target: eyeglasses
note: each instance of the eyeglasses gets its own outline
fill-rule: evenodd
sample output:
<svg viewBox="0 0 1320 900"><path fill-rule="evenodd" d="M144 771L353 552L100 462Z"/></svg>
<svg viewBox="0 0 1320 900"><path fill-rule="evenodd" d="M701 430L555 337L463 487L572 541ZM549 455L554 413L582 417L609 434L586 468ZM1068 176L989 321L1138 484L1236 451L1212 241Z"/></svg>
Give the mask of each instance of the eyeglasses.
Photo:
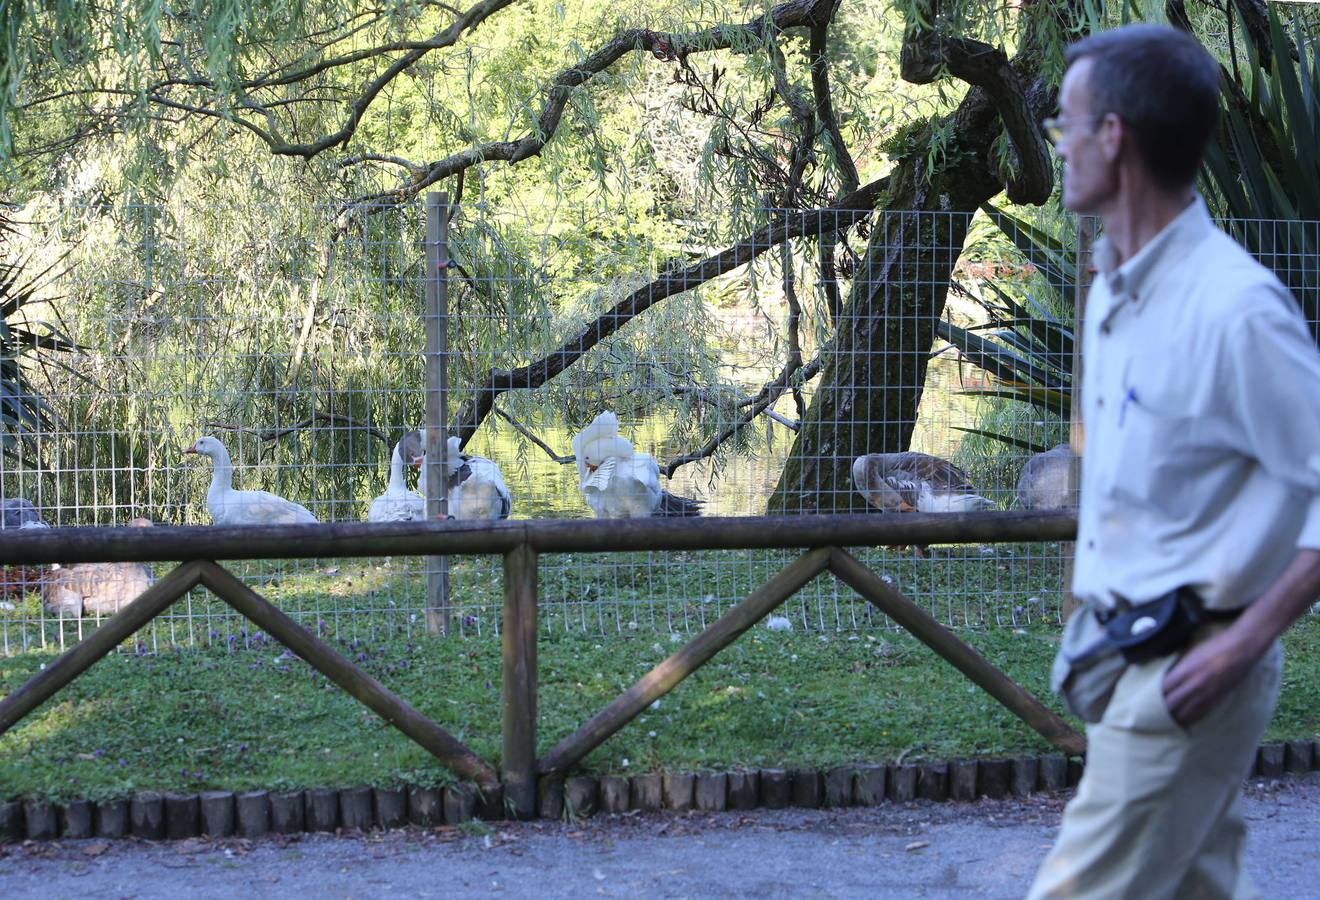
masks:
<svg viewBox="0 0 1320 900"><path fill-rule="evenodd" d="M1052 144L1057 146L1063 139L1068 129L1072 124L1082 122L1096 122L1104 117L1100 115L1092 115L1076 117L1052 117L1044 119L1041 123L1046 135Z"/></svg>

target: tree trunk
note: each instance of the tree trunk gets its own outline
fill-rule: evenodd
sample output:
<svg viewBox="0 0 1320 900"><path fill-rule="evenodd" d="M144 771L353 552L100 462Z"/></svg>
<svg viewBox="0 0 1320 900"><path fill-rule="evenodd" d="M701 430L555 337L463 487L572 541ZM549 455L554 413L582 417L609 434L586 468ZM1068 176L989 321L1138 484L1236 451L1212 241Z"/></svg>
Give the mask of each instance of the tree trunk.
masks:
<svg viewBox="0 0 1320 900"><path fill-rule="evenodd" d="M938 322L943 315L950 277L962 250L972 213L1004 188L991 160L991 145L1000 133L998 116L982 89L972 88L959 108L937 126L951 125L955 139L945 151L948 167L929 176L924 170L932 126L913 132L914 152L901 159L890 177L891 195L876 209L864 258L855 276L833 346L767 511L771 513L862 512L867 505L851 484L851 462L862 453L906 451L910 444Z"/></svg>

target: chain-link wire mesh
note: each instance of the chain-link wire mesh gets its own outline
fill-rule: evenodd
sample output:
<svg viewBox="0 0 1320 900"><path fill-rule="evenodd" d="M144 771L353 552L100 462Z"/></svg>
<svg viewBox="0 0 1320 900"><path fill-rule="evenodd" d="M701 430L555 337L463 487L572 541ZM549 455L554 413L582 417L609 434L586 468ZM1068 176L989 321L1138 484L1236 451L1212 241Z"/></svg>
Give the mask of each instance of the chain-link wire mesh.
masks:
<svg viewBox="0 0 1320 900"><path fill-rule="evenodd" d="M700 229L622 239L605 223L531 236L506 216L472 206L447 208L448 408L465 452L498 465L516 518L589 517L571 441L601 412L614 412L622 439L653 459L664 491L700 502L707 516L1047 507L1066 503L1056 457L1040 455L1069 437L1077 224L1067 217L985 211L975 214L758 210L742 239L719 243ZM47 524L207 523L211 460L183 453L203 434L217 438L232 458L235 488L269 491L306 507L319 521L360 520L387 486L395 443L425 424L424 211L420 204L349 215L336 209L276 210L266 217L222 205L191 209L138 206L27 223L5 249L14 272L42 273L20 315L71 346L4 346L24 377L15 401L38 411L6 420L0 496L27 499ZM543 628L608 633L638 629L691 632L710 623L792 558L790 552L712 552L545 556L539 561ZM1016 625L1059 617L1063 564L1060 544L861 548L865 561L949 625ZM299 620L322 633L353 637L425 628L425 560L363 559L236 563L235 572ZM0 653L76 639L109 606L59 604L49 584L72 576L11 568L4 574ZM196 592L139 635L145 646L245 640L248 626L210 595ZM501 590L498 558L450 559L448 593L458 629L498 633ZM779 613L797 628L836 630L889 625L846 587L821 577ZM1264 261L1305 294L1313 259L1286 251L1299 223L1252 223ZM858 458L907 450L928 455L920 461ZM417 470L406 459L401 470L408 490L417 490Z"/></svg>

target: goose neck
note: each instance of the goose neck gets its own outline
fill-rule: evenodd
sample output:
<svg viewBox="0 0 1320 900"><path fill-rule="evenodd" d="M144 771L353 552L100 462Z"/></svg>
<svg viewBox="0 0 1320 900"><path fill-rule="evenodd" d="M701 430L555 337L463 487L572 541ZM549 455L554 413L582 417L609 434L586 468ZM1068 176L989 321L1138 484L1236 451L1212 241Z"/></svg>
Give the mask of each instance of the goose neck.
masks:
<svg viewBox="0 0 1320 900"><path fill-rule="evenodd" d="M212 455L213 473L210 490L214 493L223 493L232 489L233 467L228 453L221 447L219 451Z"/></svg>
<svg viewBox="0 0 1320 900"><path fill-rule="evenodd" d="M393 449L390 466L389 490L393 492L404 491L406 488L402 458L397 445Z"/></svg>

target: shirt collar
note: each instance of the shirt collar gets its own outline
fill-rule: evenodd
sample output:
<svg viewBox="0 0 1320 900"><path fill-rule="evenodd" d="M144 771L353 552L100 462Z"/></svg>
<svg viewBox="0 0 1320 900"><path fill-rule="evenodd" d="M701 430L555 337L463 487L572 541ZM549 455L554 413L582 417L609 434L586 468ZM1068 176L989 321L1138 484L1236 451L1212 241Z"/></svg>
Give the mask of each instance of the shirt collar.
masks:
<svg viewBox="0 0 1320 900"><path fill-rule="evenodd" d="M1201 241L1214 227L1203 199L1197 193L1189 205L1172 220L1130 259L1116 267L1117 252L1106 239L1101 238L1095 246L1095 258L1098 270L1103 274L1113 295L1117 298L1139 302L1146 293L1143 289L1157 285L1165 272L1185 259L1191 248Z"/></svg>

